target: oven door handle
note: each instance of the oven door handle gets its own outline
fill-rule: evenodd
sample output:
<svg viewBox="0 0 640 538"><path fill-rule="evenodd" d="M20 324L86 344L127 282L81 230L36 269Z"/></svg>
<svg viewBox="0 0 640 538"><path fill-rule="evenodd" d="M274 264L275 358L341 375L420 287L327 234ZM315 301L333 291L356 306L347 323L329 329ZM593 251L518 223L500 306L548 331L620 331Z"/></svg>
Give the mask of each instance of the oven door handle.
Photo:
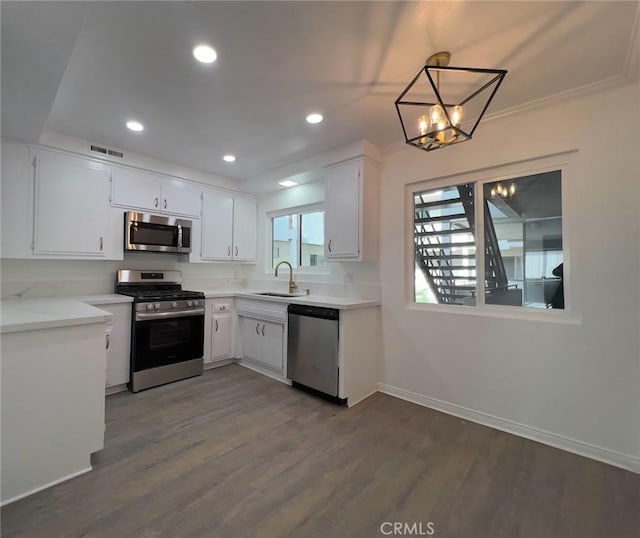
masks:
<svg viewBox="0 0 640 538"><path fill-rule="evenodd" d="M173 318L193 316L202 315L204 316L205 312L205 308L198 308L183 311L173 312L142 312L136 313L135 320L138 321L150 320L159 319L168 319Z"/></svg>
<svg viewBox="0 0 640 538"><path fill-rule="evenodd" d="M177 226L177 247L178 253L180 253L182 249L183 236L183 232L182 227L179 223Z"/></svg>

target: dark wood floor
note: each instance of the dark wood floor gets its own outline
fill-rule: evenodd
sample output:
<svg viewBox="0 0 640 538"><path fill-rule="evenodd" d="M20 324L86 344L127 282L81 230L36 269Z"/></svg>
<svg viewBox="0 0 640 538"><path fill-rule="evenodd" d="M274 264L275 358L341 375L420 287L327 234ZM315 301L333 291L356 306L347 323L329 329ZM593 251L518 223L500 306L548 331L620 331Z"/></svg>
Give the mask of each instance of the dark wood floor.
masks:
<svg viewBox="0 0 640 538"><path fill-rule="evenodd" d="M380 526L386 521L422 525L423 536L433 528L436 538L515 538L638 538L640 534L640 476L378 393L352 409L338 408L236 365L206 372L203 376L136 394L122 393L107 399L107 427L105 449L95 456L94 471L2 508L2 537L70 537L286 537L381 537Z"/></svg>

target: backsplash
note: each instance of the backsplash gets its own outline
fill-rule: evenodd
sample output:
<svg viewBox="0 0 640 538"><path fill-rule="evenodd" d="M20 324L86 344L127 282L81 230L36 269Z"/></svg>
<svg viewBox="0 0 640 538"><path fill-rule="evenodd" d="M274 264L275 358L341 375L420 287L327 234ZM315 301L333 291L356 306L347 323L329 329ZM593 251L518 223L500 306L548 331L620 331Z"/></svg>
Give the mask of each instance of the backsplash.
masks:
<svg viewBox="0 0 640 538"><path fill-rule="evenodd" d="M72 296L114 293L115 277L117 269L179 270L183 274L183 289L204 290L239 288L287 291L288 272L284 270L278 278L263 272L256 278L256 266L252 264L227 263L209 264L197 264L180 262L177 256L151 253L126 253L124 261L82 260L2 259L0 263L1 275L1 295L3 299ZM355 263L351 264L331 264L327 274L299 274L294 269L294 278L301 293L308 288L312 294L345 297L357 297L376 300L380 300L380 287L377 282L377 264Z"/></svg>
<svg viewBox="0 0 640 538"><path fill-rule="evenodd" d="M188 289L207 289L245 287L253 269L253 265L231 264L192 264L178 261L177 256L151 253L127 253L124 261L48 260L34 259L24 260L4 259L0 261L1 275L1 295L3 299L23 297L28 298L104 294L114 293L115 277L117 269L181 270L183 275L183 288Z"/></svg>

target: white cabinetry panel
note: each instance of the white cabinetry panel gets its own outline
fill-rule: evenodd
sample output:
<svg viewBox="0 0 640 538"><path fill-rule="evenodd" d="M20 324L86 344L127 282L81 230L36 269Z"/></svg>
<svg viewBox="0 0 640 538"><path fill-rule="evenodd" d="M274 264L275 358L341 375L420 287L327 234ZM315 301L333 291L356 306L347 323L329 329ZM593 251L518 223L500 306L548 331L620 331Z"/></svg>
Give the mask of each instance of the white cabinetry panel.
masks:
<svg viewBox="0 0 640 538"><path fill-rule="evenodd" d="M216 261L232 259L233 227L233 197L230 193L213 189L205 189L203 193L202 222L201 238L202 250L201 259Z"/></svg>
<svg viewBox="0 0 640 538"><path fill-rule="evenodd" d="M104 257L108 224L110 176L109 168L99 163L79 158L40 151L36 155L35 194L35 228L34 253L39 254L50 254Z"/></svg>
<svg viewBox="0 0 640 538"><path fill-rule="evenodd" d="M326 185L325 210L325 249L327 259L338 261L376 261L378 257L379 215L379 176L377 163L366 157L362 157L328 167Z"/></svg>
<svg viewBox="0 0 640 538"><path fill-rule="evenodd" d="M129 382L130 372L130 348L131 326L131 314L132 312L131 303L123 303L119 304L97 305L97 307L113 314L113 325L107 337L106 354L106 386L107 388L125 384Z"/></svg>
<svg viewBox="0 0 640 538"><path fill-rule="evenodd" d="M112 194L111 200L112 204L123 208L134 209L156 213L166 213L196 217L200 217L200 197L201 189L194 185L175 179L168 178L147 172L116 167L114 171Z"/></svg>
<svg viewBox="0 0 640 538"><path fill-rule="evenodd" d="M234 244L233 253L233 259L239 261L255 261L256 257L257 239L257 205L255 200L251 198L236 196L234 200L233 227L233 240Z"/></svg>
<svg viewBox="0 0 640 538"><path fill-rule="evenodd" d="M234 194L229 192L216 189L205 189L203 193L202 206L201 259L209 261L226 261L230 260L252 262L256 261L257 235L257 201L253 198Z"/></svg>

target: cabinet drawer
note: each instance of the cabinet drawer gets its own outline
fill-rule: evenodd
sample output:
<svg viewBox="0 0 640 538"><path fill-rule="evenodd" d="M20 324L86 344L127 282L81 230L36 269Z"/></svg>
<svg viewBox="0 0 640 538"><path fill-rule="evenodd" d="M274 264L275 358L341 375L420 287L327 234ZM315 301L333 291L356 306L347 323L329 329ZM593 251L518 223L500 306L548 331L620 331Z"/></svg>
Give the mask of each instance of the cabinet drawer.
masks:
<svg viewBox="0 0 640 538"><path fill-rule="evenodd" d="M213 306L214 312L226 313L231 311L231 307L230 303L215 303Z"/></svg>

